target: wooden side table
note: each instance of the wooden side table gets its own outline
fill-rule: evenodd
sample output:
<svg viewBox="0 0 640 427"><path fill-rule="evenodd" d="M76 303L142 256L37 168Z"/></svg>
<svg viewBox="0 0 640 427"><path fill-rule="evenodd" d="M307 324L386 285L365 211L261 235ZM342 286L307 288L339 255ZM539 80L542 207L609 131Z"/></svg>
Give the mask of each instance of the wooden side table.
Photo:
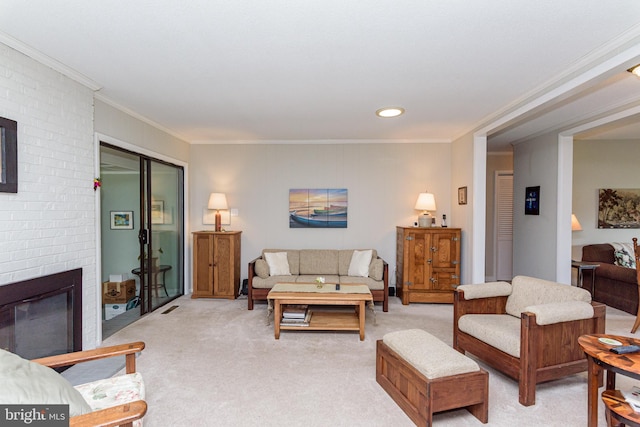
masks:
<svg viewBox="0 0 640 427"><path fill-rule="evenodd" d="M577 269L577 286L583 289L583 280L585 271L589 271L591 274L591 283L590 292L592 296L594 292L595 274L595 269L601 265L595 262L577 261L572 260L571 267Z"/></svg>
<svg viewBox="0 0 640 427"><path fill-rule="evenodd" d="M588 416L588 427L598 427L598 388L601 383L603 370L607 371L606 387L603 393L603 400L608 410L613 413L624 416L628 411L625 407L626 403L618 405L613 405L613 401L617 373L636 379L640 379L640 352L618 355L609 350L616 345L603 343L599 338L616 340L623 345L640 345L640 340L630 337L601 334L579 336L578 342L587 356L588 362L588 400L587 404Z"/></svg>

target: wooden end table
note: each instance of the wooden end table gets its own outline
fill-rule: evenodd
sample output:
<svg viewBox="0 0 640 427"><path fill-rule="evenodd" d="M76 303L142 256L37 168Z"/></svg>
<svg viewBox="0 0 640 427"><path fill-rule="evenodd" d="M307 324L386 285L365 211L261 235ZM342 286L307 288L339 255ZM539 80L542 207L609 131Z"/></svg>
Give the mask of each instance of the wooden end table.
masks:
<svg viewBox="0 0 640 427"><path fill-rule="evenodd" d="M274 317L274 331L275 339L279 339L281 330L308 330L339 331L358 331L362 342L365 336L365 303L373 304L373 297L367 285L351 284L341 284L340 291L335 291L335 284L324 284L320 287L313 283L279 283L269 292L267 299L269 303L273 303ZM308 326L288 326L280 325L282 314L282 306L287 304L318 306L355 306L355 312L320 311L313 311L310 321Z"/></svg>
<svg viewBox="0 0 640 427"><path fill-rule="evenodd" d="M577 269L577 287L584 288L583 286L584 272L588 270L591 274L591 281L590 292L592 296L594 292L595 274L595 270L601 265L597 262L577 261L572 261L571 267Z"/></svg>
<svg viewBox="0 0 640 427"><path fill-rule="evenodd" d="M588 427L598 427L598 389L602 381L603 370L607 371L606 387L603 393L603 400L607 408L615 414L624 416L633 412L629 405L616 400L615 385L617 373L636 379L640 379L640 353L616 354L609 350L618 344L608 344L601 342L600 338L617 340L623 345L640 345L640 340L630 337L603 334L581 335L577 341L587 356L588 362ZM640 423L640 416L628 420L637 419Z"/></svg>

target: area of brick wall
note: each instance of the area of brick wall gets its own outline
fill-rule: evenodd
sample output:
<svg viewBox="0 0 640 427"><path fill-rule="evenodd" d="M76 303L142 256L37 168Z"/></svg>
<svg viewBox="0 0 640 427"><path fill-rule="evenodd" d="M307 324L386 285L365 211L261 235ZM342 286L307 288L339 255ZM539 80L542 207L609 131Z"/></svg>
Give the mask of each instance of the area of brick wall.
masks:
<svg viewBox="0 0 640 427"><path fill-rule="evenodd" d="M93 110L93 94L92 90L5 45L0 44L0 115L18 122L18 194L0 193L0 285L80 267L83 268L83 346L95 344L97 319L95 255L96 251L95 196L93 188L94 166Z"/></svg>

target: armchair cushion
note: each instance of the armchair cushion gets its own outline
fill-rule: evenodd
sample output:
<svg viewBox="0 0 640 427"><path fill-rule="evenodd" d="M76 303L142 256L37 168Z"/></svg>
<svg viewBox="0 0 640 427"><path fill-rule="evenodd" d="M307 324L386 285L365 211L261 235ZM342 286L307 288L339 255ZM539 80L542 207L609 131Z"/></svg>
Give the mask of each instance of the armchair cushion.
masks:
<svg viewBox="0 0 640 427"><path fill-rule="evenodd" d="M0 397L0 401L4 404L69 404L70 417L92 412L91 408L78 391L63 377L51 368L30 361L10 352L0 349Z"/></svg>
<svg viewBox="0 0 640 427"><path fill-rule="evenodd" d="M456 289L464 291L464 298L467 300L510 295L512 291L512 286L508 282L501 281L497 282L491 282L480 284L459 285Z"/></svg>
<svg viewBox="0 0 640 427"><path fill-rule="evenodd" d="M376 281L381 281L383 278L384 268L384 264L382 258L375 258L374 260L373 258L369 267L369 277Z"/></svg>
<svg viewBox="0 0 640 427"><path fill-rule="evenodd" d="M76 386L75 387L84 399L90 406L92 411L95 411L138 400L145 400L145 389L143 380L140 373L132 373L99 380ZM142 426L142 418L133 422L134 427Z"/></svg>
<svg viewBox="0 0 640 427"><path fill-rule="evenodd" d="M516 358L520 358L520 335L521 319L507 314L467 314L459 318L458 323L458 329Z"/></svg>
<svg viewBox="0 0 640 427"><path fill-rule="evenodd" d="M541 325L546 325L563 322L577 320L592 318L594 314L593 306L589 303L581 301L566 301L568 302L549 303L525 307L525 311L530 312L536 315L536 324Z"/></svg>
<svg viewBox="0 0 640 427"><path fill-rule="evenodd" d="M508 314L520 318L522 312L525 312L529 306L558 302L571 301L582 301L587 303L591 303L591 296L588 290L580 288L535 278L524 276L515 276L512 282L512 294L508 297L505 309Z"/></svg>

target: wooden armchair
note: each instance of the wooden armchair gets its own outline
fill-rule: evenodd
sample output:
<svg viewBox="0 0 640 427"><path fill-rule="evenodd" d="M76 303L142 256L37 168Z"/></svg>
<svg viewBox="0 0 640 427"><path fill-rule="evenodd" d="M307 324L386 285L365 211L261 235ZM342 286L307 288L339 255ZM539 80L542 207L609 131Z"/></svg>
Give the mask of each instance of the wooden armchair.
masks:
<svg viewBox="0 0 640 427"><path fill-rule="evenodd" d="M132 374L136 372L136 366L135 355L144 349L145 345L143 342L135 342L90 350L75 352L31 360L34 362L53 368L68 366L79 363L117 356L125 356L126 374ZM142 419L147 410L147 404L143 399L134 401L76 416L70 418L70 427L117 426L131 426L134 421Z"/></svg>
<svg viewBox="0 0 640 427"><path fill-rule="evenodd" d="M634 253L635 257L636 269L637 280L638 286L640 287L640 248L637 242L638 239L634 237L632 240L633 241ZM640 325L640 288L639 288L639 303L638 307L637 316L634 324L631 330L631 333L635 333Z"/></svg>
<svg viewBox="0 0 640 427"><path fill-rule="evenodd" d="M528 277L518 276L513 279L513 286L505 282L475 285L466 285L458 287L454 295L454 324L453 347L462 353L470 352L491 366L519 382L519 402L525 406L535 405L535 385L587 370L587 362L584 353L578 344L578 337L585 334L605 333L605 304L590 302L590 295L586 290ZM515 298L520 298L523 292L534 298L530 303L515 302ZM577 294L578 300L569 301L571 296L563 297L562 293Z"/></svg>

